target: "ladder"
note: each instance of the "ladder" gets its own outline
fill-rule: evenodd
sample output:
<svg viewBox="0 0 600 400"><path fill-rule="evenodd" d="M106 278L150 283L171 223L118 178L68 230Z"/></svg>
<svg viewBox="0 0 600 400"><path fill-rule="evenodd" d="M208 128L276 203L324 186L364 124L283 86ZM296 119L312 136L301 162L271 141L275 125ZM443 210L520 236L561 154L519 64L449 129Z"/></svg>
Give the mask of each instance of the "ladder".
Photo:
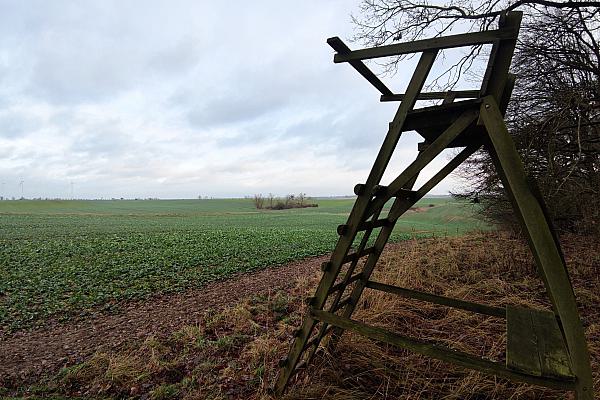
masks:
<svg viewBox="0 0 600 400"><path fill-rule="evenodd" d="M307 299L309 309L300 328L296 330L288 356L281 360L278 378L274 388L275 394L281 395L297 372L307 367L319 350L333 350L345 330L446 362L515 381L576 392L577 399L593 399L593 389L589 354L564 258L541 197L527 179L521 160L504 122L504 115L516 79L509 72L523 13L509 12L501 17L498 29L395 44L352 51L336 36L326 41L336 51L334 63L347 62L381 93L380 101L400 101L399 105L367 180L353 187L357 198L346 223L337 227L339 238L329 261L322 264L323 275L314 295ZM551 312L510 307L500 308L393 286L371 280L371 275L399 217L481 147L488 151L523 227L553 307ZM506 319L507 333L506 364L489 360L368 325L352 319L352 315L365 289L380 291L491 316ZM489 61L480 89L442 92L421 92L439 50L492 43ZM404 94L394 94L362 61L368 59L411 54L422 53ZM417 158L386 187L380 182L400 137L405 131L416 131L426 140L419 144ZM458 154L418 189L414 188L419 172L446 148L463 148ZM440 105L414 109L417 100L443 100Z"/></svg>

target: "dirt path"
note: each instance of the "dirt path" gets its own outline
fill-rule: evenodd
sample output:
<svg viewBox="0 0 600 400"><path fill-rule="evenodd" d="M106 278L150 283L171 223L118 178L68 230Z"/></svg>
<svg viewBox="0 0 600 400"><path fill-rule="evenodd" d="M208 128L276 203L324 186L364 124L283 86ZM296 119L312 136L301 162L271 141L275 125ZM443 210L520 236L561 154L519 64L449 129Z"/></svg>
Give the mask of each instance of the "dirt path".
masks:
<svg viewBox="0 0 600 400"><path fill-rule="evenodd" d="M99 315L82 321L60 324L56 323L44 328L28 331L18 332L6 337L0 338L0 387L36 381L40 376L55 373L62 367L80 362L98 350L109 350L117 348L125 343L151 335L169 335L180 327L196 323L201 314L208 309L217 309L234 304L245 298L293 286L299 277L315 273L328 256L321 256L294 262L281 267L265 269L254 273L237 275L227 280L210 284L201 289L189 291L181 294L166 295L144 301L135 302L125 305L123 311L116 315Z"/></svg>

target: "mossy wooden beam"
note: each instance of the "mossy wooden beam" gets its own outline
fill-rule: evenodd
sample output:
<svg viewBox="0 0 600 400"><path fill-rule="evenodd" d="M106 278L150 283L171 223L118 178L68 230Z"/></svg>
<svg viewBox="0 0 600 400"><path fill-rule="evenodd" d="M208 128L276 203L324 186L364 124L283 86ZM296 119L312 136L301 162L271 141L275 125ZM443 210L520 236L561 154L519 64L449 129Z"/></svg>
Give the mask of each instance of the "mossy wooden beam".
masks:
<svg viewBox="0 0 600 400"><path fill-rule="evenodd" d="M350 61L349 64L370 83L379 90L382 96L389 96L394 94L362 61ZM332 37L327 39L327 43L339 54L347 54L351 52L350 48L338 37Z"/></svg>
<svg viewBox="0 0 600 400"><path fill-rule="evenodd" d="M404 288L373 281L368 281L365 287L372 289L398 295L404 297L432 303L449 307L461 309L495 317L504 318L506 317L506 310L503 308L490 306L458 299L451 298L406 288Z"/></svg>
<svg viewBox="0 0 600 400"><path fill-rule="evenodd" d="M507 369L504 363L495 362L478 357L437 344L433 344L391 332L382 328L375 327L321 310L311 310L310 315L315 319L340 328L344 330L355 332L363 336L430 357L484 373L530 384L565 390L573 390L575 385L572 378L561 379L532 376Z"/></svg>
<svg viewBox="0 0 600 400"><path fill-rule="evenodd" d="M418 100L434 100L438 99L442 100L448 98L448 96L452 96L454 98L477 98L480 94L480 90L464 90L462 91L431 92L421 93L418 96ZM401 101L405 99L405 94L393 94L389 95L383 95L379 98L381 102L386 102Z"/></svg>
<svg viewBox="0 0 600 400"><path fill-rule="evenodd" d="M347 62L384 57L395 56L412 53L417 53L432 50L436 50L485 44L489 44L501 39L516 39L518 32L510 28L502 29L460 34L434 38L394 44L352 51L346 54L337 54L333 57L335 63Z"/></svg>
<svg viewBox="0 0 600 400"><path fill-rule="evenodd" d="M500 29L510 31L515 33L513 37L505 37L495 43L492 49L480 91L480 98L490 94L495 98L497 103L501 103L502 94L506 92L505 87L509 78L509 70L516 45L523 13L518 11L513 11L503 16L500 20Z"/></svg>

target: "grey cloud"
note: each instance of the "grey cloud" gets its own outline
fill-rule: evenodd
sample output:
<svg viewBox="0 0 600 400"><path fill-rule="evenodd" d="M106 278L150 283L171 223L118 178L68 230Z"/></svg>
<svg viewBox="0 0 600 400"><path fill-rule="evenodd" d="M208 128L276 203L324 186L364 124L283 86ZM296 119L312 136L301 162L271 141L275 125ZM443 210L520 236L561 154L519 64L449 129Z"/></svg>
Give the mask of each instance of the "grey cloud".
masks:
<svg viewBox="0 0 600 400"><path fill-rule="evenodd" d="M232 6L228 3L175 0L171 2L148 0L87 2L57 1L0 2L0 101L1 180L20 175L30 184L28 196L63 196L70 180L75 180L78 195L93 197L150 196L168 197L197 196L196 187L202 187L203 194L219 196L244 195L260 189L281 193L306 185L320 194L347 193L372 162L394 113L378 102L377 92L348 65L334 65L331 61L333 52L324 42L329 35L350 36L348 17L354 4L344 1L309 1L284 4L276 0ZM322 169L324 183L319 180Z"/></svg>
<svg viewBox="0 0 600 400"><path fill-rule="evenodd" d="M215 95L206 103L191 107L187 114L188 120L193 127L200 128L206 128L218 125L225 125L251 121L270 113L284 106L286 101L285 98L274 96L268 93L250 96L245 93L232 94L229 96L223 96Z"/></svg>
<svg viewBox="0 0 600 400"><path fill-rule="evenodd" d="M15 138L27 135L40 128L41 122L37 117L20 112L11 111L0 113L0 138Z"/></svg>

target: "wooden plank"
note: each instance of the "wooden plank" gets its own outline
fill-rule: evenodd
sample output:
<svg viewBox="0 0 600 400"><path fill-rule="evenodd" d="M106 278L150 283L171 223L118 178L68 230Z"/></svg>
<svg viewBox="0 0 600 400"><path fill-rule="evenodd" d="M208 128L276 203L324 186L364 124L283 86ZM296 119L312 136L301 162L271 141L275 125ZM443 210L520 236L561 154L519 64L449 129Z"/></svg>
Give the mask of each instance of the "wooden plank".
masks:
<svg viewBox="0 0 600 400"><path fill-rule="evenodd" d="M480 90L462 90L460 91L432 92L420 93L418 96L418 100L428 100L445 99L449 96L453 96L453 98L479 98ZM403 101L405 97L405 94L393 94L389 95L382 95L379 100L382 102Z"/></svg>
<svg viewBox="0 0 600 400"><path fill-rule="evenodd" d="M529 187L522 162L503 120L502 114L493 97L488 95L481 106L481 118L488 133L490 153L498 173L520 220L542 277L555 312L560 318L568 350L571 357L573 373L577 376L577 395L579 399L593 399L592 377L589 353L575 298L568 274L562 263L561 255L540 205Z"/></svg>
<svg viewBox="0 0 600 400"><path fill-rule="evenodd" d="M507 337L506 363L508 368L531 375L538 376L542 376L542 370L538 353L538 341L533 328L533 322L531 317L530 310L521 308L508 306L506 311Z"/></svg>
<svg viewBox="0 0 600 400"><path fill-rule="evenodd" d="M507 317L505 309L471 302L423 292L411 289L403 288L382 283L373 281L368 281L366 287L376 290L398 295L403 297L415 299L441 305L465 310L486 315L503 318Z"/></svg>
<svg viewBox="0 0 600 400"><path fill-rule="evenodd" d="M394 44L352 51L346 54L338 54L334 56L334 62L337 63L401 55L405 54L422 52L430 50L438 50L450 48L469 46L492 43L497 40L506 39L516 39L518 33L511 29L500 29L498 30L492 30L454 35Z"/></svg>
<svg viewBox="0 0 600 400"><path fill-rule="evenodd" d="M393 92L361 61L349 61L350 65L366 79L385 96L389 95L393 95ZM333 37L328 39L327 38L327 42L334 50L340 54L346 54L352 51L350 49L339 37Z"/></svg>
<svg viewBox="0 0 600 400"><path fill-rule="evenodd" d="M534 332L538 339L538 349L540 362L543 376L547 376L560 378L566 376L573 376L570 364L570 360L565 347L564 340L555 316L552 312L534 310L530 310Z"/></svg>
<svg viewBox="0 0 600 400"><path fill-rule="evenodd" d="M484 359L437 344L429 343L405 336L396 334L384 329L371 326L321 310L310 310L310 314L313 318L342 329L352 331L367 337L398 347L410 350L417 353L484 373L527 383L559 389L572 390L574 386L573 379L560 379L536 377L509 370L501 363Z"/></svg>

